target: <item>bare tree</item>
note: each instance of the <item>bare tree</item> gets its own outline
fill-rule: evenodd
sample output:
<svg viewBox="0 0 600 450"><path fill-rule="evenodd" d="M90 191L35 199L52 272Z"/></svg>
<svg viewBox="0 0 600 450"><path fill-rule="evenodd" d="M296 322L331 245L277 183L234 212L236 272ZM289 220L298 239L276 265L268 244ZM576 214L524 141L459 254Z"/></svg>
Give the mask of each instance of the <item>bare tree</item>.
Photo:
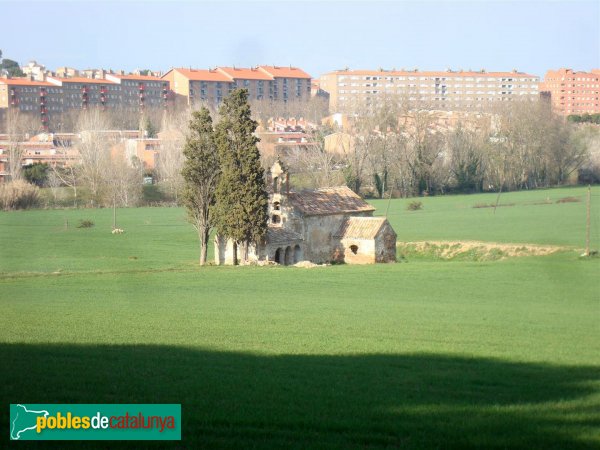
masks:
<svg viewBox="0 0 600 450"><path fill-rule="evenodd" d="M307 177L310 181L311 187L320 188L333 186L339 183L339 175L336 169L340 160L340 155L330 151L325 148L325 137L332 130L321 128L310 133L310 138L305 146L298 146L291 150L289 154L289 165L294 172L300 173Z"/></svg>
<svg viewBox="0 0 600 450"><path fill-rule="evenodd" d="M478 192L482 191L486 168L486 135L470 130L465 129L459 124L458 128L451 132L447 137L447 144L450 157L450 170L454 179L454 188L462 192Z"/></svg>
<svg viewBox="0 0 600 450"><path fill-rule="evenodd" d="M8 139L6 150L7 160L6 168L10 180L16 180L21 178L22 160L25 150L23 143L33 134L39 130L39 123L35 116L19 111L21 110L11 108L6 115L6 132Z"/></svg>
<svg viewBox="0 0 600 450"><path fill-rule="evenodd" d="M104 203L122 207L129 207L137 205L142 195L142 164L137 157L133 157L129 161L124 154L116 154L111 156L104 180L106 187L104 190Z"/></svg>
<svg viewBox="0 0 600 450"><path fill-rule="evenodd" d="M165 187L170 197L178 201L179 195L183 186L183 180L181 172L185 159L183 152L188 125L191 115L191 111L188 107L184 109L180 109L164 116L161 128L160 137L160 148L156 170L159 182Z"/></svg>
<svg viewBox="0 0 600 450"><path fill-rule="evenodd" d="M81 181L89 188L92 201L97 204L101 202L107 173L110 169L110 151L111 147L116 141L115 136L107 132L109 129L109 122L103 112L98 109L89 109L81 112L78 122L77 127L79 134L79 141L77 144L77 149L79 153L80 165Z"/></svg>

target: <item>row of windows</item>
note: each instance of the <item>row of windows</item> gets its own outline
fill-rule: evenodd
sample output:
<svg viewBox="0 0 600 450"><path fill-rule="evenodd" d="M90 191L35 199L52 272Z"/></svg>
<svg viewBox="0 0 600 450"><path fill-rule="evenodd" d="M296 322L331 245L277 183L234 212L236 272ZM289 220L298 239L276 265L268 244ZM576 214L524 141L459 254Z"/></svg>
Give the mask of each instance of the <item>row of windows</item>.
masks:
<svg viewBox="0 0 600 450"><path fill-rule="evenodd" d="M464 84L460 82L448 83L441 84L421 83L417 84L413 83L405 83L397 84L387 83L385 84L376 82L366 83L347 83L339 82L337 87L354 86L383 86L401 88L419 85L423 87L441 88L450 87L480 87L504 87L508 86L510 87L533 88L537 88L537 85L525 84L508 84L510 85L499 83L489 84L482 83L470 84L472 83Z"/></svg>
<svg viewBox="0 0 600 450"><path fill-rule="evenodd" d="M424 101L440 101L448 103L453 103L457 105L465 103L463 102L476 101L486 101L490 102L497 101L508 101L512 98L507 96L505 97L466 97L459 99L453 99L442 97L435 97L435 98L420 96L422 97L409 97L408 100L413 101L419 100ZM355 97L339 97L338 101L343 102L357 100ZM361 100L368 102L372 100L378 100L374 97L367 97Z"/></svg>
<svg viewBox="0 0 600 450"><path fill-rule="evenodd" d="M339 76L337 80L342 81L347 79L354 80L376 81L381 80L393 81L416 80L441 82L442 81L465 81L488 82L494 81L503 82L507 81L512 82L512 81L529 82L537 82L538 78L516 77L511 78L491 77L462 77L458 76L454 77L437 77L415 76Z"/></svg>

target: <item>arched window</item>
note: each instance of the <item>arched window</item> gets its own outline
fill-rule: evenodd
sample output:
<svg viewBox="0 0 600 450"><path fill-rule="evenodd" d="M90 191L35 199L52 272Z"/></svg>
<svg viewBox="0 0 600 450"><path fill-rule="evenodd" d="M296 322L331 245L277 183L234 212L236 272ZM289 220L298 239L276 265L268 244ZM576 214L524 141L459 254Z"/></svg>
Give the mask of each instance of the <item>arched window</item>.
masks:
<svg viewBox="0 0 600 450"><path fill-rule="evenodd" d="M351 244L350 249L352 252L352 253L356 255L358 251L358 246L356 245L352 245Z"/></svg>
<svg viewBox="0 0 600 450"><path fill-rule="evenodd" d="M281 210L280 209L280 202L274 202L273 205L273 209L277 211Z"/></svg>
<svg viewBox="0 0 600 450"><path fill-rule="evenodd" d="M274 224L279 224L281 221L281 219L279 215L275 214L273 214L271 218L271 222Z"/></svg>

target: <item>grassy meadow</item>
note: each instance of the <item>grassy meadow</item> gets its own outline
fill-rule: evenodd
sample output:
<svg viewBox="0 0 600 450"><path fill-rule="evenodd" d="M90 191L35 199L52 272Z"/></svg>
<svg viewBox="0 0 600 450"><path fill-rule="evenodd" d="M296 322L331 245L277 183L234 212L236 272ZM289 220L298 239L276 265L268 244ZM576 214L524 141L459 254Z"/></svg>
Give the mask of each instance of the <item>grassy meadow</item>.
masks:
<svg viewBox="0 0 600 450"><path fill-rule="evenodd" d="M585 241L585 188L571 188L501 194L499 209L476 207L495 203L496 194L422 198L423 210L407 211L408 199L391 200L387 214L401 241L479 240L488 242L554 245L564 249L551 255L480 261L465 258L447 261L409 255L396 264L369 266L333 266L308 269L289 267L197 267L197 236L180 208L119 209L118 225L126 231L124 235L111 235L112 210L95 209L0 212L0 375L0 426L8 427L8 403L182 403L182 441L145 443L29 442L26 448L146 448L185 449L208 448L392 448L423 449L451 448L594 449L600 447L600 258L580 258ZM592 248L600 249L600 187L592 190ZM377 214L384 215L389 201L376 200ZM95 222L93 229L76 228L82 218ZM557 202L570 196L581 201Z"/></svg>

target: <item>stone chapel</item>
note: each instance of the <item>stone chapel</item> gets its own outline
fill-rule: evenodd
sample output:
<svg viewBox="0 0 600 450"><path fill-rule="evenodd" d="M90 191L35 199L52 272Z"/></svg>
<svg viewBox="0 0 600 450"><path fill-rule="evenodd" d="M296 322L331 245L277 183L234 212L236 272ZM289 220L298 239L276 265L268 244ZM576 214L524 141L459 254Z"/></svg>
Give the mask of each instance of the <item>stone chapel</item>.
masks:
<svg viewBox="0 0 600 450"><path fill-rule="evenodd" d="M273 261L282 265L290 265L302 261L317 263L340 262L351 264L364 264L396 262L396 234L386 218L372 216L375 209L350 189L345 186L295 192L290 190L289 173L278 159L267 173L267 188L269 192L269 221L266 235L262 242L250 244L248 253L250 261ZM215 259L217 264L234 265L233 241L215 238Z"/></svg>

